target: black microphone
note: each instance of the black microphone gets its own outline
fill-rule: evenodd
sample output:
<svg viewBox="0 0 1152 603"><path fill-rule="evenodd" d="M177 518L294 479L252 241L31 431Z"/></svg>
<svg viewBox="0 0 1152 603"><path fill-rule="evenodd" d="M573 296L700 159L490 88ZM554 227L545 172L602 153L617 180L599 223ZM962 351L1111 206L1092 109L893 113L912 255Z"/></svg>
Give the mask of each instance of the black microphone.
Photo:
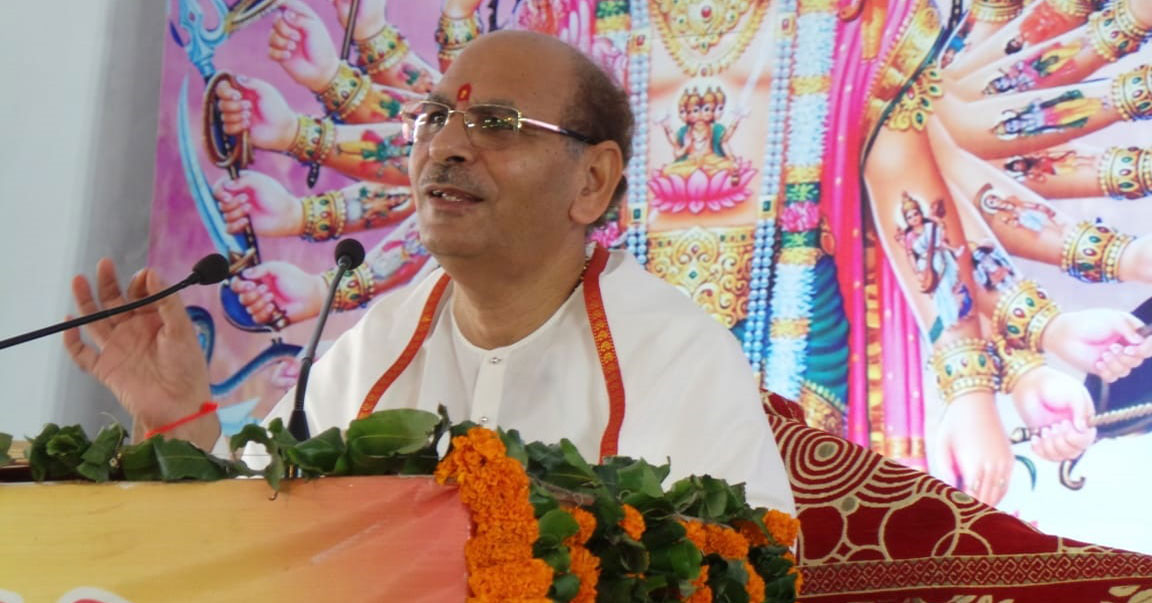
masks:
<svg viewBox="0 0 1152 603"><path fill-rule="evenodd" d="M315 329L301 361L300 372L296 386L293 410L290 417L288 428L290 434L299 441L307 440L310 436L304 404L307 382L317 346L333 302L337 290L344 275L359 266L365 258L365 250L361 243L354 239L343 239L337 244L334 254L337 266L337 271L333 278Z"/></svg>
<svg viewBox="0 0 1152 603"><path fill-rule="evenodd" d="M193 284L214 284L222 281L229 276L230 268L228 261L221 254L211 254L200 259L195 265L190 275L180 282L152 295L118 306L33 331L14 337L0 341L0 349L2 349L123 313L157 301Z"/></svg>

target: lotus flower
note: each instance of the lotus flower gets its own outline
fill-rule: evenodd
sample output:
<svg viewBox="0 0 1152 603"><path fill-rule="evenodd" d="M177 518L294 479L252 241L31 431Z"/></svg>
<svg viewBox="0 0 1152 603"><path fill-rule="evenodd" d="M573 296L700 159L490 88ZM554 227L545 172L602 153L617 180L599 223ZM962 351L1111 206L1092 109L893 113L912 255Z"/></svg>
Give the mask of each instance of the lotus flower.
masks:
<svg viewBox="0 0 1152 603"><path fill-rule="evenodd" d="M750 193L747 187L755 173L747 160L737 159L736 167L709 173L701 168L697 168L686 177L676 174L654 173L648 184L654 196L654 207L661 211L676 213L686 210L697 215L705 210L718 211L732 207L748 198Z"/></svg>

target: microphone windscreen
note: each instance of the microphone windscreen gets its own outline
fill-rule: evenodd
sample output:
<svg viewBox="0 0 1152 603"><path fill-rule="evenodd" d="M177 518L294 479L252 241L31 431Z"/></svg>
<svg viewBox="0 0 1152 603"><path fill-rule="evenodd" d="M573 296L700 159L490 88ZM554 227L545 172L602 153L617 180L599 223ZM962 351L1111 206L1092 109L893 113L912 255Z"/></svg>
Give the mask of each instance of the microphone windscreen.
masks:
<svg viewBox="0 0 1152 603"><path fill-rule="evenodd" d="M358 240L347 238L342 240L337 244L334 254L337 264L339 264L342 258L347 257L349 260L348 270L356 269L364 260L365 256L365 250L363 246Z"/></svg>
<svg viewBox="0 0 1152 603"><path fill-rule="evenodd" d="M228 278L230 271L230 265L226 258L220 254L214 253L206 256L199 260L195 265L192 272L197 279L197 283L202 285L213 284L220 282Z"/></svg>

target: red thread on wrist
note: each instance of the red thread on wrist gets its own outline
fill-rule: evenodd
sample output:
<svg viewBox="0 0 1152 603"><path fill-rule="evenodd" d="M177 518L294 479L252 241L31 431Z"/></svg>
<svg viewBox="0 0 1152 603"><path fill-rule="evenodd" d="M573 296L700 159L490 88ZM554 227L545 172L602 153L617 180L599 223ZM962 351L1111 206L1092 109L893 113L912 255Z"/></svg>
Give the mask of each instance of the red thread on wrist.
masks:
<svg viewBox="0 0 1152 603"><path fill-rule="evenodd" d="M198 412L186 416L166 425L147 431L144 437L146 439L158 434L167 433L190 422L214 412L220 407L216 402L209 401L201 404Z"/></svg>

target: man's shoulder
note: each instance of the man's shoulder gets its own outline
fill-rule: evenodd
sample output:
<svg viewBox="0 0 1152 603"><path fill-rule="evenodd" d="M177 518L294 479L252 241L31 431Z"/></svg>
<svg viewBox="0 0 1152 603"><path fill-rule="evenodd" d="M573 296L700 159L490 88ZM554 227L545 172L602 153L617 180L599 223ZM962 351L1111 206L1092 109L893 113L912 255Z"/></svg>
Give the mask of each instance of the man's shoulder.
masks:
<svg viewBox="0 0 1152 603"><path fill-rule="evenodd" d="M424 304L431 294L433 289L444 273L442 268L436 267L421 278L414 279L407 284L376 297L365 313L352 329L368 329L372 330L387 329L399 324L418 320Z"/></svg>
<svg viewBox="0 0 1152 603"><path fill-rule="evenodd" d="M644 333L646 341L657 338L666 342L689 339L698 343L738 344L730 331L697 304L681 289L648 272L627 251L613 251L601 283L606 313L614 327L621 324L634 333Z"/></svg>

